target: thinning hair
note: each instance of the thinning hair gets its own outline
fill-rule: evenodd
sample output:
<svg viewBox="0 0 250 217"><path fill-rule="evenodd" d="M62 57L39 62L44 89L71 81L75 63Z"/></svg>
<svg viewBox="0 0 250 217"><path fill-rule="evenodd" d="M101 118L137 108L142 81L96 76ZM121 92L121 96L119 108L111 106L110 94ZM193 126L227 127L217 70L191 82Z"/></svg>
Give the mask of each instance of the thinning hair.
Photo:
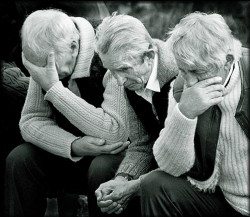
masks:
<svg viewBox="0 0 250 217"><path fill-rule="evenodd" d="M107 17L103 19L102 23L97 27L96 40L96 49L97 53L105 54L109 52L109 51L114 52L121 50L123 51L127 51L130 56L138 55L142 54L150 48L151 48L157 51L157 49L149 33L141 21L134 17L127 15L119 14L113 13L112 15Z"/></svg>
<svg viewBox="0 0 250 217"><path fill-rule="evenodd" d="M56 60L59 61L62 57L65 52L70 50L72 41L78 42L79 38L79 32L76 27L74 23L68 15L61 11L57 9L50 9L46 10L38 10L30 14L25 20L21 29L22 49L25 56L30 62L39 66L45 66L46 64L48 53L53 50L54 51Z"/></svg>
<svg viewBox="0 0 250 217"><path fill-rule="evenodd" d="M226 23L224 19L221 15L214 13L208 13L210 14L199 12L198 11L187 15L182 18L180 22L168 33L171 46L176 59L185 63L190 66L205 67L209 69L213 68L218 68L225 64L227 54L232 54L237 61L241 55L241 42L233 37L232 33L229 27Z"/></svg>

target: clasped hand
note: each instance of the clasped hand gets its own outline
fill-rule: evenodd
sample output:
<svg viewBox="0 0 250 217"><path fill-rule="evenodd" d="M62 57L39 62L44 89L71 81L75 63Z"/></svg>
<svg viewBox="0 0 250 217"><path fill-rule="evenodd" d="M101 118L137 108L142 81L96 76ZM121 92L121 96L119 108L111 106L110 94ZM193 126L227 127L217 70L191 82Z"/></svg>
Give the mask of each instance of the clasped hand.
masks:
<svg viewBox="0 0 250 217"><path fill-rule="evenodd" d="M179 104L179 109L182 113L184 115L188 118L193 119L203 113L210 107L219 103L223 100L223 93L224 87L221 83L223 78L219 77L213 77L199 82L190 87L185 88L182 94Z"/></svg>
<svg viewBox="0 0 250 217"><path fill-rule="evenodd" d="M139 194L139 180L134 180L128 181L121 177L116 177L116 178L100 185L98 189L95 192L97 199L97 203L102 212L110 214L114 213L116 214L120 214L127 206L129 202L134 196Z"/></svg>
<svg viewBox="0 0 250 217"><path fill-rule="evenodd" d="M57 82L59 81L59 76L56 67L55 63L55 59L54 52L50 52L47 58L47 65L44 67L40 67L33 64L26 59L23 53L22 54L22 60L23 64L30 74L30 75L33 79L35 81L41 86L41 88L47 91Z"/></svg>
<svg viewBox="0 0 250 217"><path fill-rule="evenodd" d="M97 156L101 154L116 154L122 151L127 148L130 143L129 141L123 142L119 142L112 144L106 144L105 140L103 139L98 138L89 136L85 136L75 140L72 144L71 148L72 154L74 154L76 156Z"/></svg>

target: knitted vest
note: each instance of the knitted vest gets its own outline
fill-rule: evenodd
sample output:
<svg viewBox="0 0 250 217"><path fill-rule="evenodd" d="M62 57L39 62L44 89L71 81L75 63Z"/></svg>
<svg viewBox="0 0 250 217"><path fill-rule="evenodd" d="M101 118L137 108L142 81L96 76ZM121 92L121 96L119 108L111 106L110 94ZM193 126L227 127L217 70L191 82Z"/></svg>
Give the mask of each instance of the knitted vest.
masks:
<svg viewBox="0 0 250 217"><path fill-rule="evenodd" d="M202 181L206 180L212 175L214 168L215 163L216 151L219 135L220 125L220 121L221 115L218 106L212 106L201 115L198 118L195 136L194 140L196 157L195 160L194 165L187 175L197 180ZM240 99L237 106L235 117L245 134L249 139L249 85L249 50L245 48L242 48L242 57L239 62L241 81L242 86ZM184 81L179 75L176 80L173 88L173 92L175 100L179 103L183 89Z"/></svg>
<svg viewBox="0 0 250 217"><path fill-rule="evenodd" d="M91 64L90 69L90 76L88 77L84 77L76 79L76 82L78 87L81 94L81 98L88 102L88 103L93 105L96 107L101 107L102 101L103 103L103 98L104 88L102 83L106 70L102 65L102 63L98 55L94 54ZM49 102L50 105L53 111L54 117L58 125L59 126L65 130L75 135L76 136L84 136L84 134L77 128L69 122L67 118L54 107L52 103ZM68 79L70 78L67 78L62 80L63 85L67 88Z"/></svg>
<svg viewBox="0 0 250 217"><path fill-rule="evenodd" d="M131 91L127 89L126 90L127 96L131 105L133 108L137 116L142 123L147 132L152 140L156 140L156 139L159 135L160 130L164 127L164 122L167 115L168 101L168 94L170 89L170 85L171 81L175 78L173 78L165 84L161 89L160 92L155 92L152 97L152 101L153 105L155 108L158 118L158 120L153 111L152 106L150 103L140 96L135 93L135 91Z"/></svg>

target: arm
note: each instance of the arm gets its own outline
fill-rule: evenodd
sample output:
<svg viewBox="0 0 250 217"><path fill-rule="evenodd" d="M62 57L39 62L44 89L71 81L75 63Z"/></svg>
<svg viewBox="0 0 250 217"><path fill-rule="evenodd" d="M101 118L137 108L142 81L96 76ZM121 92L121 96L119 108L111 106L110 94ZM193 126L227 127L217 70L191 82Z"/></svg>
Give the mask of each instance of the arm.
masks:
<svg viewBox="0 0 250 217"><path fill-rule="evenodd" d="M30 77L30 81L26 98L23 109L22 108L21 118L19 124L22 135L25 141L29 142L36 145L41 148L51 153L74 160L81 159L79 158L72 158L71 153L71 143L78 138L77 137L59 127L58 126L53 118L52 110L50 108L49 104L43 98L42 90L38 84Z"/></svg>
<svg viewBox="0 0 250 217"><path fill-rule="evenodd" d="M97 108L92 105L88 103L83 99L77 96L68 89L63 87L62 83L60 82L55 83L49 90L45 96L45 100L50 101L68 120L85 134L105 139L107 144L114 143L121 141L126 141L128 137L127 114L127 104L123 87L117 85L116 81L109 71L105 75L103 82L105 89L103 102L101 108Z"/></svg>
<svg viewBox="0 0 250 217"><path fill-rule="evenodd" d="M116 154L126 148L129 142L122 143L122 142L111 144L110 145L106 144L104 139L95 138L95 137L86 136L79 138L68 132L59 127L53 118L53 114L51 109L47 102L43 98L42 90L38 84L31 78L25 103L22 111L20 123L19 123L22 135L25 140L53 154L70 159L76 161L87 155L90 156L95 156L101 154Z"/></svg>
<svg viewBox="0 0 250 217"><path fill-rule="evenodd" d="M160 168L171 175L178 176L190 170L194 163L195 157L194 138L198 116L212 106L219 103L223 100L222 93L224 87L221 84L221 77L213 77L198 82L191 86L184 89L179 103L176 102L173 96L173 91L172 87L169 96L169 104L171 108L165 121L165 127L161 130L160 135L154 144L153 151L155 158Z"/></svg>
<svg viewBox="0 0 250 217"><path fill-rule="evenodd" d="M23 63L33 78L47 93L44 99L51 102L70 122L85 134L98 137L105 139L107 144L114 143L127 140L128 136L127 115L127 105L123 87L119 87L115 79L110 72L107 72L103 80L103 84L105 88L104 99L101 108L97 108L89 104L83 99L77 96L66 88L65 89L59 80L55 64L54 54L50 53L48 57L48 63L45 68L36 66L27 61L24 55L22 55Z"/></svg>

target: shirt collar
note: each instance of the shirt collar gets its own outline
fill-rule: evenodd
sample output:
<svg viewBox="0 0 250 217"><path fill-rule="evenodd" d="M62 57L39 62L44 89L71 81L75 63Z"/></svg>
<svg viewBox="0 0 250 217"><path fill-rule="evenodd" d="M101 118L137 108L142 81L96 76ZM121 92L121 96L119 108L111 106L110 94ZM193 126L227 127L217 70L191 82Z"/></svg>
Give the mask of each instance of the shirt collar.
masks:
<svg viewBox="0 0 250 217"><path fill-rule="evenodd" d="M159 82L157 78L157 74L158 60L158 55L159 54L155 53L154 63L152 71L146 86L146 90L147 89L157 92L160 92L160 86Z"/></svg>

